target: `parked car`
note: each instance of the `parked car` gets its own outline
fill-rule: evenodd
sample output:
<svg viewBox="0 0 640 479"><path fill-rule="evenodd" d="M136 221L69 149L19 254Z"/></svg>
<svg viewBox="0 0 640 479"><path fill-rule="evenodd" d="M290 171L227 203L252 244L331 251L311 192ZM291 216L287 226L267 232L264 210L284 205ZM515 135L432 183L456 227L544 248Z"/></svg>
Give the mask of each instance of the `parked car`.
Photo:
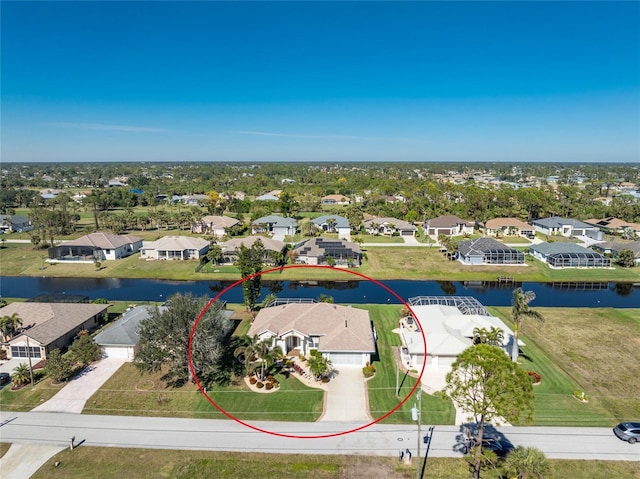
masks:
<svg viewBox="0 0 640 479"><path fill-rule="evenodd" d="M1 372L0 375L0 386L2 386L11 382L11 376L10 374L5 372Z"/></svg>
<svg viewBox="0 0 640 479"><path fill-rule="evenodd" d="M640 422L623 422L614 427L613 431L616 436L622 440L626 441L631 444L633 444L640 441Z"/></svg>

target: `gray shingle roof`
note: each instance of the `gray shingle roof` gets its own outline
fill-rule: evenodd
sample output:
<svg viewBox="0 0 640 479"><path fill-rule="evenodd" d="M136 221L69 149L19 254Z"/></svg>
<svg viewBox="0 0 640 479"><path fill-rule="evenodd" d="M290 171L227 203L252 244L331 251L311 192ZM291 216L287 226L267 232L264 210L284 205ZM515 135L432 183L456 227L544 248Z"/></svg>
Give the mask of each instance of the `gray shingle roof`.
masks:
<svg viewBox="0 0 640 479"><path fill-rule="evenodd" d="M297 226L296 220L292 218L283 217L278 215L270 215L263 217L259 218L252 222L252 224L272 224L276 226L289 227L293 226Z"/></svg>
<svg viewBox="0 0 640 479"><path fill-rule="evenodd" d="M326 223L331 217L336 221L335 226L337 228L349 228L350 226L348 219L344 217L337 215L324 215L319 217L312 220L313 223L320 226Z"/></svg>
<svg viewBox="0 0 640 479"><path fill-rule="evenodd" d="M392 224L396 229L400 229L416 231L418 229L414 225L406 221L400 219L388 217L377 217L369 220L364 221L364 226L369 227L373 224L382 225L386 224L390 225Z"/></svg>
<svg viewBox="0 0 640 479"><path fill-rule="evenodd" d="M105 346L134 346L139 342L138 328L141 321L149 317L154 306L138 306L124 313L121 318L95 336L94 340L98 345Z"/></svg>
<svg viewBox="0 0 640 479"><path fill-rule="evenodd" d="M571 218L566 218L555 216L552 217L532 220L532 224L542 226L548 228L560 228L564 225L570 225L575 228L586 228L593 229L593 226L578 220Z"/></svg>

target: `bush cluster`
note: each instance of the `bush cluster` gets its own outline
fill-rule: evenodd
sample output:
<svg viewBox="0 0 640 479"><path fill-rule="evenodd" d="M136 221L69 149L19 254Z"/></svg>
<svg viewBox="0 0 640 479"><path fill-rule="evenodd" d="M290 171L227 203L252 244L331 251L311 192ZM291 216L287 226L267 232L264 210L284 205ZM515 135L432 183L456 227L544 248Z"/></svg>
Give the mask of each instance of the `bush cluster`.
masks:
<svg viewBox="0 0 640 479"><path fill-rule="evenodd" d="M375 374L376 370L374 366L371 364L367 364L367 365L363 367L363 373L365 378L367 378L371 377Z"/></svg>

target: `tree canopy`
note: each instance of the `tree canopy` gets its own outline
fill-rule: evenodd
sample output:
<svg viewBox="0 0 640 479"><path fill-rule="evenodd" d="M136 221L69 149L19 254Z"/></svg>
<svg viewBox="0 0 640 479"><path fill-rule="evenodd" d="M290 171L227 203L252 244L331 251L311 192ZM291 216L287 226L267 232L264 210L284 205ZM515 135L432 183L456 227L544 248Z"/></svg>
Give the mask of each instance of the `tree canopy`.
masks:
<svg viewBox="0 0 640 479"><path fill-rule="evenodd" d="M150 316L140 323L140 349L134 362L141 371L151 372L164 371L163 379L171 386L180 386L193 379L189 365L188 356L189 339L196 320L209 301L207 297L196 298L190 294L183 295L177 294L170 297L164 309L156 308L152 310ZM192 344L192 355L194 371L200 383L206 386L223 380L228 375L225 371L225 350L229 337L231 323L224 313L224 304L216 300L202 317L194 334Z"/></svg>
<svg viewBox="0 0 640 479"><path fill-rule="evenodd" d="M500 347L480 343L469 347L458 356L446 378L446 393L458 406L471 415L477 427L476 441L477 445L472 453L472 478L478 479L483 462L481 446L486 423L502 419L512 423L527 422L532 419L534 407L533 401L534 397L531 381L525 371L516 363L512 362Z"/></svg>

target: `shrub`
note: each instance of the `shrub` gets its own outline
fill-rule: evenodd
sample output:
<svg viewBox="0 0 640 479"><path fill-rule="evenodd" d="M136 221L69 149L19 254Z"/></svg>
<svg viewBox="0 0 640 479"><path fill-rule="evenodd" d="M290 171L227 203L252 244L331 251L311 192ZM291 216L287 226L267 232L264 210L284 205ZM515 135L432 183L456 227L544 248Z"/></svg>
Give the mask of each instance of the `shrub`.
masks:
<svg viewBox="0 0 640 479"><path fill-rule="evenodd" d="M251 376L249 380L252 385L256 384L257 383L257 379L253 376Z"/></svg>
<svg viewBox="0 0 640 479"><path fill-rule="evenodd" d="M267 382L265 386L266 391L267 390L271 390L273 387L272 383L268 382Z"/></svg>
<svg viewBox="0 0 640 479"><path fill-rule="evenodd" d="M372 365L368 365L364 367L363 368L363 374L365 378L367 378L372 377L375 373L376 371L374 366Z"/></svg>
<svg viewBox="0 0 640 479"><path fill-rule="evenodd" d="M259 389L262 389L264 387L264 383L260 381L256 383L256 387Z"/></svg>
<svg viewBox="0 0 640 479"><path fill-rule="evenodd" d="M527 371L528 376L529 376L532 381L533 384L539 384L541 381L541 375L538 373L534 371Z"/></svg>
<svg viewBox="0 0 640 479"><path fill-rule="evenodd" d="M583 391L580 391L576 390L574 391L573 392L573 396L577 399L583 402L588 402L589 400L589 398L587 394Z"/></svg>

